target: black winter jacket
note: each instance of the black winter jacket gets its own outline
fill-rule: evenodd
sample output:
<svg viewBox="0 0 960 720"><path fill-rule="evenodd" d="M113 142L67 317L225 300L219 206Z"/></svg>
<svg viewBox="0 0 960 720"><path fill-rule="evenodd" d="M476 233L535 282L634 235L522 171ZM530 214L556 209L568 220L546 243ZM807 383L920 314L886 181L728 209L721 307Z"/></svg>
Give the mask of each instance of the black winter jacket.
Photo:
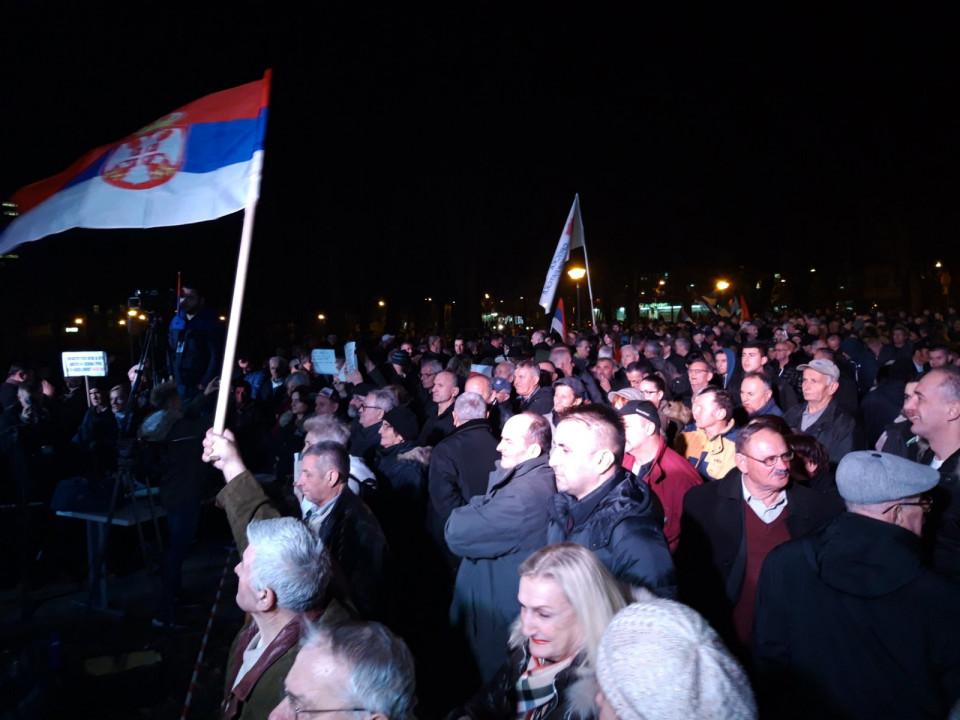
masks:
<svg viewBox="0 0 960 720"><path fill-rule="evenodd" d="M548 531L548 543L573 542L592 550L613 575L626 584L645 587L664 597L674 597L676 593L674 565L663 533L663 511L647 486L621 467L607 482L579 501L569 494L559 492L554 499Z"/></svg>
<svg viewBox="0 0 960 720"><path fill-rule="evenodd" d="M760 697L763 716L780 718L944 718L960 696L960 586L924 568L919 538L897 525L846 512L821 531L777 548L765 560L758 589L754 639L759 688L770 694Z"/></svg>

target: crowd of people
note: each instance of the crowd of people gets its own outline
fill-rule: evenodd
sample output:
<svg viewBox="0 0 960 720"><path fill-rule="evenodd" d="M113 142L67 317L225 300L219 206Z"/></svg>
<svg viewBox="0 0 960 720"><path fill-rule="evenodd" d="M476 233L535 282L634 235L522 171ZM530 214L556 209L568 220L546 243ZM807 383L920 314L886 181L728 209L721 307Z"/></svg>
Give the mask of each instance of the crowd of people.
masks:
<svg viewBox="0 0 960 720"><path fill-rule="evenodd" d="M641 321L628 328L616 323L563 338L543 330L509 334L358 337L359 361L353 368L336 337L260 356L241 350L231 383L227 430L210 430L218 347L197 295L170 327L172 382L91 386L88 406L75 380L59 384L16 362L0 388L4 467L21 495L53 491L49 481L70 473L109 477L127 426L143 451L142 469L159 485L169 524L158 622L176 623L179 570L196 530L205 489L216 476L216 495L240 554L236 603L248 617L229 650L223 718L290 718L321 712L383 717L514 718L941 718L960 709L960 318L953 314L769 314L749 320L716 317L708 324ZM317 375L310 350L316 345L337 350L339 374Z"/></svg>

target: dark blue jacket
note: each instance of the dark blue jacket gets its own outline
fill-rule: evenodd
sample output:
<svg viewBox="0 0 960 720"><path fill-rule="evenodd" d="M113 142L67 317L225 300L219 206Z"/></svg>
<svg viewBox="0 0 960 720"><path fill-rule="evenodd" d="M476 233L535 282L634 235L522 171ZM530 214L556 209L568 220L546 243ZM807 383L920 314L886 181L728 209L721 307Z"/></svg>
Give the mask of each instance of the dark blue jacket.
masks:
<svg viewBox="0 0 960 720"><path fill-rule="evenodd" d="M189 319L181 308L171 321L168 332L168 356L169 368L177 384L186 390L187 395L183 400L189 400L199 392L199 386L205 386L220 372L224 340L222 326L210 308L202 307L196 315Z"/></svg>
<svg viewBox="0 0 960 720"><path fill-rule="evenodd" d="M565 492L554 496L547 539L550 544L566 541L577 543L593 551L613 575L623 582L636 586L643 586L663 596L672 597L676 595L676 582L673 562L663 532L663 511L646 485L621 467L615 475L580 501Z"/></svg>

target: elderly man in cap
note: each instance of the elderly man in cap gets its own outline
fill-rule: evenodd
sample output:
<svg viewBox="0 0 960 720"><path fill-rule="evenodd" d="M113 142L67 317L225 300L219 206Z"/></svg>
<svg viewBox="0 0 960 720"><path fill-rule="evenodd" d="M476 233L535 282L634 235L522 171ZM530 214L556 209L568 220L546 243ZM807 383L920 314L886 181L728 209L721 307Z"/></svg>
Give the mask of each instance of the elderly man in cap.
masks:
<svg viewBox="0 0 960 720"><path fill-rule="evenodd" d="M831 463L838 463L846 454L859 446L857 423L853 417L841 409L835 397L839 387L840 371L836 364L826 359L816 359L797 368L802 372L803 402L786 411L784 418L793 431L810 434L828 449Z"/></svg>
<svg viewBox="0 0 960 720"><path fill-rule="evenodd" d="M660 501L664 512L664 534L671 552L675 552L680 539L680 520L682 513L684 496L688 490L702 484L701 476L686 460L668 446L661 431L661 418L656 406L648 401L630 400L617 410L624 423L626 441L623 466L648 485Z"/></svg>
<svg viewBox="0 0 960 720"><path fill-rule="evenodd" d="M841 461L835 477L848 511L814 534L779 547L768 556L760 578L755 629L755 656L765 716L781 718L841 717L846 718L945 718L960 696L960 586L924 567L919 535L929 506L928 494L941 479L935 470L892 455L867 451L850 453Z"/></svg>

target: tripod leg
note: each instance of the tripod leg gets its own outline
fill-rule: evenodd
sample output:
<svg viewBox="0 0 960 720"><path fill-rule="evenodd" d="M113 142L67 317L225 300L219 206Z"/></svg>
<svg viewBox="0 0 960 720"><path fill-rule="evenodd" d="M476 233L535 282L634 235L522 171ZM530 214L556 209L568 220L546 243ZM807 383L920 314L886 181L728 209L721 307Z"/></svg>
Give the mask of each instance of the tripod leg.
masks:
<svg viewBox="0 0 960 720"><path fill-rule="evenodd" d="M108 514L101 530L94 541L93 536L88 533L88 557L92 554L96 556L93 560L90 582L88 605L92 608L96 607L94 603L94 597L98 586L102 582L105 588L106 579L104 570L105 560L105 555L109 537L109 531L115 515L120 490L121 480L118 474L114 482Z"/></svg>

